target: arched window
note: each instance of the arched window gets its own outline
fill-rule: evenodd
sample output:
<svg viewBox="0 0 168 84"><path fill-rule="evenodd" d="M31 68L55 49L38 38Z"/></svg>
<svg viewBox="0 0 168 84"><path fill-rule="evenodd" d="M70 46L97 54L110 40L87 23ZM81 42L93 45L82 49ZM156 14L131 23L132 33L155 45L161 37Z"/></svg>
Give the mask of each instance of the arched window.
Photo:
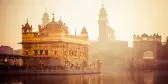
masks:
<svg viewBox="0 0 168 84"><path fill-rule="evenodd" d="M154 56L152 51L150 50L146 51L145 50L143 57L143 59L154 59Z"/></svg>
<svg viewBox="0 0 168 84"><path fill-rule="evenodd" d="M54 54L55 55L57 55L57 51L55 49Z"/></svg>
<svg viewBox="0 0 168 84"><path fill-rule="evenodd" d="M28 55L28 52L26 50L26 55Z"/></svg>
<svg viewBox="0 0 168 84"><path fill-rule="evenodd" d="M71 50L69 50L69 55L72 55Z"/></svg>
<svg viewBox="0 0 168 84"><path fill-rule="evenodd" d="M34 55L38 55L38 51L36 50L34 50Z"/></svg>
<svg viewBox="0 0 168 84"><path fill-rule="evenodd" d="M48 55L48 50L45 50L45 55Z"/></svg>
<svg viewBox="0 0 168 84"><path fill-rule="evenodd" d="M40 55L43 55L43 50L40 50Z"/></svg>
<svg viewBox="0 0 168 84"><path fill-rule="evenodd" d="M77 56L77 51L75 51L75 56Z"/></svg>

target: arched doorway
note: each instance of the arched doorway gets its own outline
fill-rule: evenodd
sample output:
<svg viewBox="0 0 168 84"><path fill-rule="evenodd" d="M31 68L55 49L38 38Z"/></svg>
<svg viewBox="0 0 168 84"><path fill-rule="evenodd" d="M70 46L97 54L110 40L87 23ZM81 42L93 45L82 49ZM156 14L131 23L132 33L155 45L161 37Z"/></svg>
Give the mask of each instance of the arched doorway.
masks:
<svg viewBox="0 0 168 84"><path fill-rule="evenodd" d="M149 50L147 51L145 51L143 57L143 59L149 59L153 60L154 58L154 56L153 51Z"/></svg>

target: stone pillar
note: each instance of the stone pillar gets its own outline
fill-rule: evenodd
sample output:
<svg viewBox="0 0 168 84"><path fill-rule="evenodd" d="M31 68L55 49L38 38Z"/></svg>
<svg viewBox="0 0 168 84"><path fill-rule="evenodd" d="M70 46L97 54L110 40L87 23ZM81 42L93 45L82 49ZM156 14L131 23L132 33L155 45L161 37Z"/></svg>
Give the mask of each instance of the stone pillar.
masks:
<svg viewBox="0 0 168 84"><path fill-rule="evenodd" d="M102 62L103 61L97 60L97 71L100 72L101 72Z"/></svg>

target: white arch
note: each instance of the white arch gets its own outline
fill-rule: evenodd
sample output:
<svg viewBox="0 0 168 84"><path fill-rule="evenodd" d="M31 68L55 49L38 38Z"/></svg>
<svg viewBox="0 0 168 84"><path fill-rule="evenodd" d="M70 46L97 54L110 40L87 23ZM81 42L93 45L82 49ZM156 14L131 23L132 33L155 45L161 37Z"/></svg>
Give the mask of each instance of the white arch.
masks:
<svg viewBox="0 0 168 84"><path fill-rule="evenodd" d="M154 59L153 51L149 50L147 51L145 51L143 57L143 59Z"/></svg>

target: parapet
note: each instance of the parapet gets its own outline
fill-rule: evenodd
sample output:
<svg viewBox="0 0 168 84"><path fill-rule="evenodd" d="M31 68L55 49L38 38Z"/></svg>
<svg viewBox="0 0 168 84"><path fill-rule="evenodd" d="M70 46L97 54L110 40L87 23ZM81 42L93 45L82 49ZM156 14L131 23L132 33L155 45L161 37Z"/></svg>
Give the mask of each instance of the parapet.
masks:
<svg viewBox="0 0 168 84"><path fill-rule="evenodd" d="M134 41L156 41L161 42L162 37L161 36L161 35L154 33L153 35L149 35L145 33L141 35L135 35L135 33L133 37Z"/></svg>

